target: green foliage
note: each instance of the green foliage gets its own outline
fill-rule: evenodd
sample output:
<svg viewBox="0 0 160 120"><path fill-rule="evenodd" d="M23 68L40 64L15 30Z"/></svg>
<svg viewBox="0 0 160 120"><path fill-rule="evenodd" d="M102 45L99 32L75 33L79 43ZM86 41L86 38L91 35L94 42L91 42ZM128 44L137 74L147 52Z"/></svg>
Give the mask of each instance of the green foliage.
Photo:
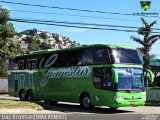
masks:
<svg viewBox="0 0 160 120"><path fill-rule="evenodd" d="M5 23L7 24L2 25L4 24L0 24L0 30L1 30L0 34L0 38L4 40L4 39L11 38L16 34L14 33L16 33L14 28L12 24L10 23Z"/></svg>
<svg viewBox="0 0 160 120"><path fill-rule="evenodd" d="M156 25L156 21L154 21L150 24L148 24L142 17L141 19L144 26L139 28L138 30L138 34L143 36L143 39L142 39L135 37L131 36L131 39L134 39L132 40L142 45L141 51L143 55L144 66L144 70L147 70L145 69L150 68L149 65L150 53L149 53L151 49L153 44L158 40L159 40L160 36L159 34L155 35L151 34L152 30L152 28L154 25L155 23Z"/></svg>
<svg viewBox="0 0 160 120"><path fill-rule="evenodd" d="M1 62L0 67L0 76L6 76L7 68L7 63L8 59L13 58L14 58L17 53L18 53L19 49L19 44L17 42L13 42L10 38L12 38L15 34L16 33L14 28L12 24L7 22L10 16L9 13L10 12L6 9L0 8L0 31L1 29L0 34L0 64Z"/></svg>
<svg viewBox="0 0 160 120"><path fill-rule="evenodd" d="M43 39L47 39L47 34L43 32L40 34L41 39L42 38Z"/></svg>
<svg viewBox="0 0 160 120"><path fill-rule="evenodd" d="M41 48L39 48L40 44L39 40L34 40L30 43L32 44L29 44L28 49L31 51L37 51Z"/></svg>
<svg viewBox="0 0 160 120"><path fill-rule="evenodd" d="M9 12L7 9L0 8L0 24L5 25L3 24L7 24L6 23L10 17Z"/></svg>
<svg viewBox="0 0 160 120"><path fill-rule="evenodd" d="M22 109L26 108L27 109L31 109L39 111L45 110L44 109L42 106L35 102L26 102L25 100L25 102L13 100L0 100L0 109L4 109L2 108L9 109L18 109L16 108L21 109L22 107Z"/></svg>
<svg viewBox="0 0 160 120"><path fill-rule="evenodd" d="M152 27L156 24L156 21L154 21L150 24L146 22L143 18L141 18L143 26L144 27L141 27L139 28L137 34L138 32L138 34L143 36L143 39L139 39L141 38L131 36L131 39L136 42L142 45L142 48L140 49L142 54L143 54L143 64L144 62L143 67L143 69L146 70L147 68L150 69L149 61L150 57L150 51L152 47L152 46L156 41L160 39L160 34L156 34L156 35L151 34L152 30L153 31Z"/></svg>
<svg viewBox="0 0 160 120"><path fill-rule="evenodd" d="M31 44L33 40L33 37L31 36L27 36L26 39L27 42Z"/></svg>
<svg viewBox="0 0 160 120"><path fill-rule="evenodd" d="M47 49L51 49L53 47L51 45L46 43L47 42L44 42L40 44L40 49L43 50Z"/></svg>
<svg viewBox="0 0 160 120"><path fill-rule="evenodd" d="M37 34L37 29L33 28L33 29L26 30L22 32L18 33L18 35L25 34L26 35L33 36Z"/></svg>

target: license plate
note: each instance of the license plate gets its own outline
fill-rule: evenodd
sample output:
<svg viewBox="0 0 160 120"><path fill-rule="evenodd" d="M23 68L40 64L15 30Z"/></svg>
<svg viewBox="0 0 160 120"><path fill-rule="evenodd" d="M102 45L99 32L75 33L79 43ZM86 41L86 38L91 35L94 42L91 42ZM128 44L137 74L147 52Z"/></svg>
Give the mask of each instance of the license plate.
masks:
<svg viewBox="0 0 160 120"><path fill-rule="evenodd" d="M130 103L131 105L135 105L137 103L135 101L131 101Z"/></svg>

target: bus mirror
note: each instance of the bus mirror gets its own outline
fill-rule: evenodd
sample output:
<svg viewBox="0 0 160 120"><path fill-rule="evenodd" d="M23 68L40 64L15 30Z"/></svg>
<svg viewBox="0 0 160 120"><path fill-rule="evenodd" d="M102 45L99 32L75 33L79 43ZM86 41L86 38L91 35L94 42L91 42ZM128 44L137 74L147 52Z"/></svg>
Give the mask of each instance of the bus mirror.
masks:
<svg viewBox="0 0 160 120"><path fill-rule="evenodd" d="M115 68L112 68L113 75L114 77L113 76L114 82L114 83L118 83L118 74Z"/></svg>
<svg viewBox="0 0 160 120"><path fill-rule="evenodd" d="M152 84L154 81L154 75L152 71L148 69L146 69L146 72L149 73Z"/></svg>

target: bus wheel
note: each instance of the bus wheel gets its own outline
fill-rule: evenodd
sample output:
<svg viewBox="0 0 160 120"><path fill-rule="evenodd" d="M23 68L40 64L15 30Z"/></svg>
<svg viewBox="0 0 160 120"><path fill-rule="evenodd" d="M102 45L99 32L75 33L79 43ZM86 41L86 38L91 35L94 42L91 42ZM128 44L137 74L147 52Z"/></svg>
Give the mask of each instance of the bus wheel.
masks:
<svg viewBox="0 0 160 120"><path fill-rule="evenodd" d="M110 110L114 111L118 109L118 107L110 107Z"/></svg>
<svg viewBox="0 0 160 120"><path fill-rule="evenodd" d="M29 90L27 93L26 99L28 100L26 101L32 101L33 99L33 94L32 90Z"/></svg>
<svg viewBox="0 0 160 120"><path fill-rule="evenodd" d="M91 108L92 104L91 106L91 100L88 94L84 94L84 96L83 94L80 100L80 103L81 107L86 108L84 109L88 109Z"/></svg>
<svg viewBox="0 0 160 120"><path fill-rule="evenodd" d="M58 103L57 101L49 101L49 103L50 105L54 105Z"/></svg>
<svg viewBox="0 0 160 120"><path fill-rule="evenodd" d="M25 99L25 94L23 90L22 91L21 90L19 95L20 101L24 101Z"/></svg>

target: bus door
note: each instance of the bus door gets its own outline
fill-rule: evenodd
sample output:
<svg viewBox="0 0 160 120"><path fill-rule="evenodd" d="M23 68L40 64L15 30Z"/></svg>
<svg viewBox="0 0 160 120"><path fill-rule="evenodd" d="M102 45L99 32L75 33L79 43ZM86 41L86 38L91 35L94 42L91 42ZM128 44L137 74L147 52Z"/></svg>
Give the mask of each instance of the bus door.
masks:
<svg viewBox="0 0 160 120"><path fill-rule="evenodd" d="M101 103L105 103L108 101L105 101L110 99L109 94L109 90L110 92L113 88L113 80L111 68L107 67L94 67L93 70L93 83L95 90L94 88L92 92L93 94L93 101L95 105L100 105Z"/></svg>

